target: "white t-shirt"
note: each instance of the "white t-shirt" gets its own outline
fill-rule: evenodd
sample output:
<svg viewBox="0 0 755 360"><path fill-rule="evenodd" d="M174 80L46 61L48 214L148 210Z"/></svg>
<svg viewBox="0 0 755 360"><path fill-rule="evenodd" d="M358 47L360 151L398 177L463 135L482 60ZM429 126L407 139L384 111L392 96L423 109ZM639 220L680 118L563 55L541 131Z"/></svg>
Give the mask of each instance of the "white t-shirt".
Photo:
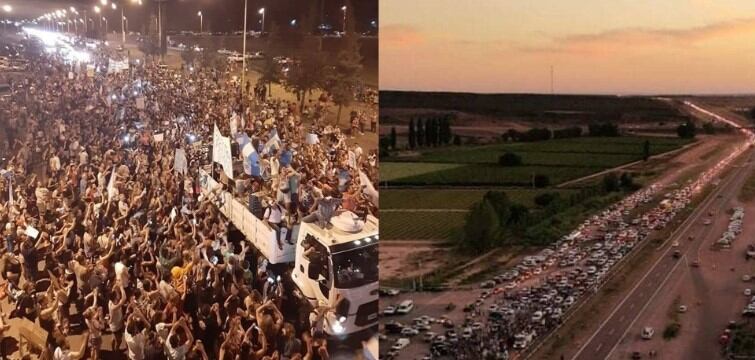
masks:
<svg viewBox="0 0 755 360"><path fill-rule="evenodd" d="M169 360L181 360L185 359L187 353L188 353L189 349L188 345L184 343L179 346L175 348L171 347L170 341L165 341L165 349L166 355ZM175 336L177 335L172 335Z"/></svg>
<svg viewBox="0 0 755 360"><path fill-rule="evenodd" d="M54 352L53 360L70 360L70 351L68 350L63 350L62 348L58 347L57 347Z"/></svg>
<svg viewBox="0 0 755 360"><path fill-rule="evenodd" d="M267 208L265 212L264 217L266 219L271 223L275 224L279 224L282 220L283 212L282 214L283 210L280 206L272 206Z"/></svg>
<svg viewBox="0 0 755 360"><path fill-rule="evenodd" d="M144 353L144 343L146 339L144 333L144 332L136 334L137 335L133 336L126 330L124 333L124 338L127 345L128 351L128 358L131 360L143 360L145 356Z"/></svg>

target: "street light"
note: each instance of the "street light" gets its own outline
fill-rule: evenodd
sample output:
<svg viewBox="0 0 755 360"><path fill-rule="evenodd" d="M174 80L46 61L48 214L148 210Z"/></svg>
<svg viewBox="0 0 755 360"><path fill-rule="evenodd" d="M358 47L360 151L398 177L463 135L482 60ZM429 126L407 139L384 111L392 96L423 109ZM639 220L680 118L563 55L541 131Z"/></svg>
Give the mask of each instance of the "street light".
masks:
<svg viewBox="0 0 755 360"><path fill-rule="evenodd" d="M2 6L3 11L8 13L12 12L13 9L11 5L10 5L7 4Z"/></svg>
<svg viewBox="0 0 755 360"><path fill-rule="evenodd" d="M260 14L262 15L261 28L261 33L264 33L265 17L265 8L263 7L258 10L258 14Z"/></svg>
<svg viewBox="0 0 755 360"><path fill-rule="evenodd" d="M100 7L95 5L93 8L94 12L99 14L101 12L101 8Z"/></svg>
<svg viewBox="0 0 755 360"><path fill-rule="evenodd" d="M115 3L111 3L111 7L114 11L115 10L117 9L117 5Z"/></svg>
<svg viewBox="0 0 755 360"><path fill-rule="evenodd" d="M346 26L347 14L346 16L347 5L346 7L345 5L341 7L341 9L343 13L343 33L345 36L346 30Z"/></svg>
<svg viewBox="0 0 755 360"><path fill-rule="evenodd" d="M203 31L203 16L202 11L198 11L197 15L200 17L200 35Z"/></svg>
<svg viewBox="0 0 755 360"><path fill-rule="evenodd" d="M107 0L100 0L100 2L103 6L107 5L108 1L107 3Z"/></svg>

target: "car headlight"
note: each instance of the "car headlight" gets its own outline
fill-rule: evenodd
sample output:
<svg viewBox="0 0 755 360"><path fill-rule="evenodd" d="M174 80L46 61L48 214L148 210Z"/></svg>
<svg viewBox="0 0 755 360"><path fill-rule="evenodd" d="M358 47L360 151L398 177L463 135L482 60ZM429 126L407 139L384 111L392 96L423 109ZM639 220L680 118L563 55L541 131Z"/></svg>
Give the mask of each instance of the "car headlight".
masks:
<svg viewBox="0 0 755 360"><path fill-rule="evenodd" d="M336 320L331 324L331 328L334 334L339 335L344 333L345 329L342 324L341 321L337 320Z"/></svg>

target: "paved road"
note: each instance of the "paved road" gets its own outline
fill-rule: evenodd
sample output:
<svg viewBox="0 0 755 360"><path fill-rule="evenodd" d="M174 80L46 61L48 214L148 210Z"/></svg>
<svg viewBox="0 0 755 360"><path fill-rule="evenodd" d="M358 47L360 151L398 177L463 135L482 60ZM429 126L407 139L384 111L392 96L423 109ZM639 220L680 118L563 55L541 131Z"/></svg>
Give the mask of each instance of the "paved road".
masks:
<svg viewBox="0 0 755 360"><path fill-rule="evenodd" d="M725 178L693 212L669 240L678 241L680 246L678 248L682 253L682 259L674 259L671 255L672 248L667 240L663 254L604 321L573 357L573 360L602 359L607 359L624 336L639 336L643 324L634 324L639 316L663 286L677 266L689 266L688 263L696 259L699 248L711 232L713 227L702 225L703 219L707 217L709 211L713 211L717 214L723 214L730 199L737 195L741 187L753 169L753 159L755 154L754 150L747 150L745 156L747 160L744 166L738 166ZM690 235L694 236L693 240L687 240Z"/></svg>

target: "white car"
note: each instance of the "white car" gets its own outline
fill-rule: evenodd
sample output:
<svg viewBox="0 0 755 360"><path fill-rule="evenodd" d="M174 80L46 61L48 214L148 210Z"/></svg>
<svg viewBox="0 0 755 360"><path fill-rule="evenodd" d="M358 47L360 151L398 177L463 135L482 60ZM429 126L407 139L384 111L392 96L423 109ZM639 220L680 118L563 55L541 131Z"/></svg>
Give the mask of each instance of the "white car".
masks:
<svg viewBox="0 0 755 360"><path fill-rule="evenodd" d="M685 313L687 311L687 307L684 305L680 305L678 308L678 312L681 313Z"/></svg>
<svg viewBox="0 0 755 360"><path fill-rule="evenodd" d="M388 315L388 316L397 314L396 313L396 307L392 305L390 305L383 309L383 315Z"/></svg>
<svg viewBox="0 0 755 360"><path fill-rule="evenodd" d="M540 311L535 311L531 319L533 323L534 322L538 322L542 321L543 317L543 313Z"/></svg>
<svg viewBox="0 0 755 360"><path fill-rule="evenodd" d="M415 335L419 334L419 331L416 329L410 327L406 327L402 329L401 334L401 335L410 337Z"/></svg>
<svg viewBox="0 0 755 360"><path fill-rule="evenodd" d="M423 335L423 341L427 342L431 342L437 335L436 333L429 331Z"/></svg>
<svg viewBox="0 0 755 360"><path fill-rule="evenodd" d="M744 295L749 297L750 296L752 295L752 290L748 288L744 290Z"/></svg>
<svg viewBox="0 0 755 360"><path fill-rule="evenodd" d="M413 301L411 300L406 300L402 302L401 302L398 307L396 311L397 314L407 314L413 309L414 305Z"/></svg>
<svg viewBox="0 0 755 360"><path fill-rule="evenodd" d="M410 344L410 340L407 338L399 338L394 344L391 348L392 350L396 350L396 351L400 350L404 348Z"/></svg>
<svg viewBox="0 0 755 360"><path fill-rule="evenodd" d="M651 327L644 327L641 334L641 338L645 340L649 340L653 337L654 333L654 329Z"/></svg>

